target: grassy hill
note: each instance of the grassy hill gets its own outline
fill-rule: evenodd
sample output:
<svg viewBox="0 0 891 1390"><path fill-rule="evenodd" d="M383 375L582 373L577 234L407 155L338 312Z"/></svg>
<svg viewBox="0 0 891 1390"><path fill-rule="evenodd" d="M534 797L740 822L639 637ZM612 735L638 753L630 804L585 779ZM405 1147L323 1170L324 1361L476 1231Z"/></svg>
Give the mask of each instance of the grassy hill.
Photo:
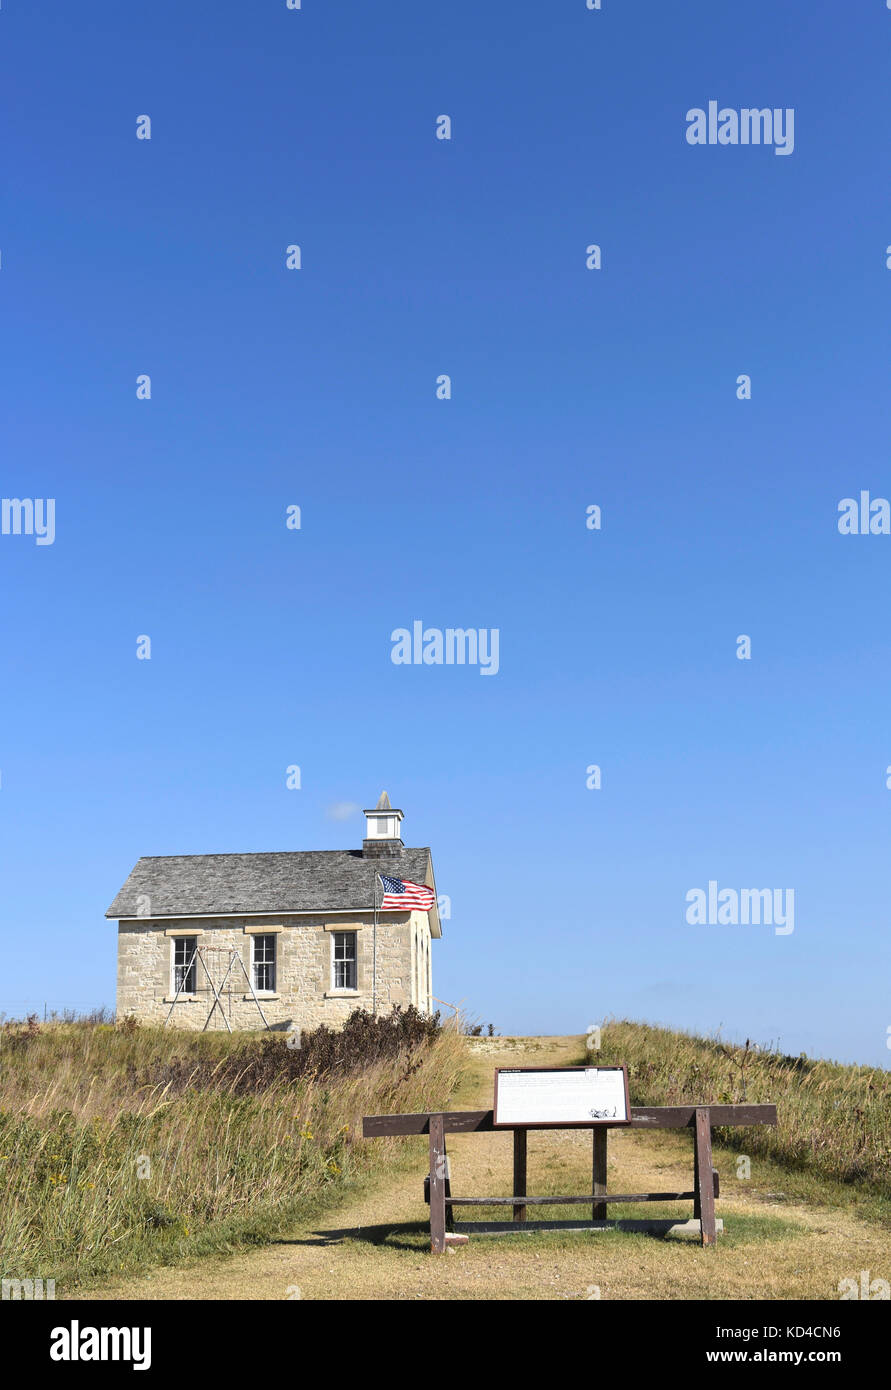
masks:
<svg viewBox="0 0 891 1390"><path fill-rule="evenodd" d="M192 1268L158 1268L134 1280L122 1278L91 1292L102 1299L278 1299L295 1296L316 1301L349 1298L400 1300L557 1300L838 1299L846 1281L887 1277L891 1268L891 1230L888 1200L855 1184L834 1182L754 1154L740 1176L740 1153L718 1147L712 1154L722 1182L718 1208L725 1227L716 1247L704 1250L695 1238L679 1234L661 1238L615 1229L584 1235L556 1232L503 1236L472 1234L469 1243L443 1257L431 1256L422 1187L428 1161L426 1137L389 1141L393 1146L385 1169L368 1170L351 1189L342 1188L324 1212L303 1210L280 1238L260 1248L239 1251ZM618 1129L610 1132L608 1185L612 1192L689 1189L693 1148L689 1132ZM568 1066L584 1060L584 1037L465 1039L465 1064L453 1102L455 1108L480 1109L492 1103L492 1066ZM455 1196L510 1195L512 1142L509 1131L452 1135L449 1144L452 1187ZM529 1137L529 1191L541 1195L584 1191L591 1177L591 1139L587 1131L534 1131ZM613 1216L690 1216L692 1203L613 1207ZM504 1209L464 1209L459 1216L504 1218ZM549 1216L579 1218L579 1209L548 1208Z"/></svg>
<svg viewBox="0 0 891 1390"><path fill-rule="evenodd" d="M779 1128L715 1131L722 1188L721 1214L732 1213L722 1270L730 1281L746 1271L758 1246L771 1242L779 1297L795 1297L797 1270L809 1270L809 1291L830 1289L842 1248L852 1268L876 1268L870 1233L891 1231L889 1072L782 1055L618 1020L603 1028L600 1051L586 1054L586 1039L468 1039L414 1020L367 1020L349 1034L308 1036L296 1055L281 1038L167 1032L98 1023L7 1024L0 1031L0 1272L4 1277L53 1278L70 1293L113 1275L131 1279L147 1269L205 1261L206 1285L190 1274L192 1293L167 1293L171 1297L242 1297L219 1277L219 1257L257 1245L274 1252L282 1235L344 1209L344 1225L334 1233L347 1246L373 1218L382 1297L399 1297L419 1280L417 1257L427 1246L420 1188L427 1157L424 1141L361 1141L359 1121L362 1113L490 1105L493 1066L627 1062L633 1103L773 1101L779 1107ZM614 1131L609 1144L620 1191L689 1185L689 1135ZM565 1193L590 1178L590 1137L554 1131L530 1138L530 1191ZM510 1193L509 1135L462 1136L456 1145L456 1178L466 1195ZM472 1237L466 1289L460 1278L431 1286L459 1290L448 1296L510 1296L486 1291L485 1268L511 1268L517 1296L539 1297L522 1252L510 1254L503 1240ZM624 1264L616 1259L616 1296L656 1297L668 1271L679 1281L674 1296L698 1296L685 1282L698 1268L692 1255L648 1253L634 1268L652 1267L652 1283L622 1284ZM584 1259L577 1238L543 1237L567 1271ZM337 1297L338 1268L327 1263L315 1297ZM751 1158L752 1180L738 1180L736 1151ZM366 1249L363 1256L368 1289L376 1288ZM882 1234L877 1249L891 1259L891 1242ZM345 1281L356 1273L344 1252ZM614 1249L597 1235L598 1253ZM676 1214L653 1208L633 1215ZM530 1238L508 1237L509 1248ZM673 1176L651 1183L654 1172Z"/></svg>
<svg viewBox="0 0 891 1390"><path fill-rule="evenodd" d="M603 1030L601 1051L587 1054L597 1063L627 1062L632 1104L665 1105L694 1102L735 1103L776 1103L779 1125L744 1131L715 1131L719 1141L752 1154L763 1154L791 1169L891 1197L891 1071L786 1055L748 1043L741 1046L626 1021L613 1021Z"/></svg>
<svg viewBox="0 0 891 1390"><path fill-rule="evenodd" d="M334 1200L339 1189L388 1161L388 1149L356 1143L362 1114L372 1111L447 1105L465 1058L460 1037L436 1029L411 1010L375 1020L359 1014L341 1034L323 1028L304 1035L301 1050L290 1050L284 1037L179 1032L91 1022L5 1024L0 1031L0 1275L17 1278L52 1278L66 1286L92 1276L174 1262L272 1238L304 1205Z"/></svg>

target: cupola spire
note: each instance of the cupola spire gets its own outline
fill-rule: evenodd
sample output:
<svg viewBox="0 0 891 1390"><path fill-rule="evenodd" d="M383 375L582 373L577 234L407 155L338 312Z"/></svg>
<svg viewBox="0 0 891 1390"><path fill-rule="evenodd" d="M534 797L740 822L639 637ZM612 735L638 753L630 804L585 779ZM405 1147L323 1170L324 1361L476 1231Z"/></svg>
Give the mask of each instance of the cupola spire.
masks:
<svg viewBox="0 0 891 1390"><path fill-rule="evenodd" d="M404 846L401 835L402 810L393 807L386 791L382 791L376 806L364 811L366 818L366 837L363 842L363 854L368 857L383 857L400 853Z"/></svg>

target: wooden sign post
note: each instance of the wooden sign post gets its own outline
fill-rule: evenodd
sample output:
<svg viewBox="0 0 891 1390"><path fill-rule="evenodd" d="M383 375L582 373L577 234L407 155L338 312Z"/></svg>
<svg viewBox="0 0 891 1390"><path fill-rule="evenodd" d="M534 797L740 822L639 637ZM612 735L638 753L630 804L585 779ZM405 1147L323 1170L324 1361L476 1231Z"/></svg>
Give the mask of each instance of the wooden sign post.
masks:
<svg viewBox="0 0 891 1390"><path fill-rule="evenodd" d="M712 1165L711 1126L747 1126L777 1123L776 1106L768 1104L641 1107L627 1105L627 1077L621 1068L501 1069L496 1075L496 1107L494 1111L439 1112L363 1117L363 1136L429 1135L429 1190L431 1251L442 1254L450 1243L466 1242L467 1233L492 1234L551 1229L595 1231L612 1227L653 1232L696 1231L703 1246L715 1245L721 1223L716 1219L715 1200L719 1193L718 1174ZM607 1192L607 1130L620 1125L633 1129L689 1128L693 1135L693 1187L692 1191L621 1194ZM527 1134L530 1129L591 1128L593 1138L592 1191L586 1194L540 1197L527 1194ZM506 1197L452 1197L450 1188L445 1135L499 1131L513 1131L513 1191ZM670 1219L607 1221L607 1208L612 1204L651 1202L693 1201L693 1222ZM456 1207L512 1207L512 1222L460 1223L464 1233L453 1232L451 1217ZM527 1206L589 1205L592 1220L583 1222L528 1221ZM556 1077L554 1092L544 1100L540 1083L509 1079L544 1072ZM613 1077L566 1077L566 1072L585 1073L611 1071ZM591 1109L616 1109L615 1116L591 1115ZM554 1119L554 1114L574 1116Z"/></svg>

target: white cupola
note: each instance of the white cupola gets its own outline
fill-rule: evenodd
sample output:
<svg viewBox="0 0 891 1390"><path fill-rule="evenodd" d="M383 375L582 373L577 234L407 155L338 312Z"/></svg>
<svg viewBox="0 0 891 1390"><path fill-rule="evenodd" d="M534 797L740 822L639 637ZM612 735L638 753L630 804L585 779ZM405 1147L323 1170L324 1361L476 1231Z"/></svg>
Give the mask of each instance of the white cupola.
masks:
<svg viewBox="0 0 891 1390"><path fill-rule="evenodd" d="M392 807L387 792L383 791L375 808L365 810L366 822L366 837L363 843L363 850L366 854L379 855L397 852L403 848L401 833L402 810Z"/></svg>

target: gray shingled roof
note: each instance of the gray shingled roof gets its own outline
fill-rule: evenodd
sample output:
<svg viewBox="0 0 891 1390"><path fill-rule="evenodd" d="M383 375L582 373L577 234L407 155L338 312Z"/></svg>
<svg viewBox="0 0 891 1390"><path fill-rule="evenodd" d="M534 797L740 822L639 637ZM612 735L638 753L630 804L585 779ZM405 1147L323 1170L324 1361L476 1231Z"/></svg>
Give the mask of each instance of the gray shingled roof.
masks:
<svg viewBox="0 0 891 1390"><path fill-rule="evenodd" d="M371 907L374 872L434 886L430 848L404 849L396 856L365 858L360 851L323 851L217 854L140 858L105 915L114 918L193 916L285 912L331 912ZM148 898L148 910L140 910L139 897Z"/></svg>

